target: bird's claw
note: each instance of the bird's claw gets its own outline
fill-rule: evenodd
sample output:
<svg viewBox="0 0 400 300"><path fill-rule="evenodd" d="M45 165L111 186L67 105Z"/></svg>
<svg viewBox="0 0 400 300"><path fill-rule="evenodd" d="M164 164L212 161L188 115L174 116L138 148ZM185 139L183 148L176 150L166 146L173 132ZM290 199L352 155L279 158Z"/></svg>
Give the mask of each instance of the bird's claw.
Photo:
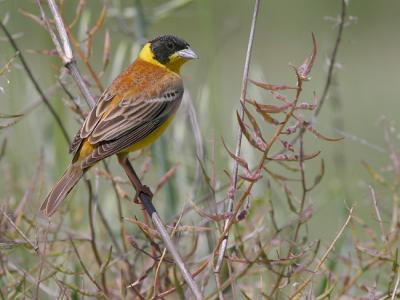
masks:
<svg viewBox="0 0 400 300"><path fill-rule="evenodd" d="M142 194L142 193L146 195L150 198L150 201L153 197L153 194L150 188L146 185L142 185L140 189L137 190L134 199L134 203L138 204L141 203L140 198L140 194Z"/></svg>

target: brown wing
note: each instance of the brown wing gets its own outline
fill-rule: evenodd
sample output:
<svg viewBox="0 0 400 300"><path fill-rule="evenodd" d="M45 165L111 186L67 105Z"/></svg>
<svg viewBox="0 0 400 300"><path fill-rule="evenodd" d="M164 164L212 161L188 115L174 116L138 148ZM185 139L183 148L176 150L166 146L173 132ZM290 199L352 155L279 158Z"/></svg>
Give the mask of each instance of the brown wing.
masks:
<svg viewBox="0 0 400 300"><path fill-rule="evenodd" d="M88 139L91 144L96 144L97 146L90 154L81 161L81 168L84 169L104 158L120 152L124 149L142 140L164 123L177 109L181 101L183 93L183 86L180 90L174 89L173 91L169 88L158 97L149 99L143 98L130 103L130 105L119 105L112 110L107 116L99 122L92 132Z"/></svg>
<svg viewBox="0 0 400 300"><path fill-rule="evenodd" d="M167 117L164 116L163 118L159 118L155 120L144 123L136 128L117 139L112 141L108 141L100 143L87 157L80 162L81 169L85 169L91 166L101 160L107 157L120 152L124 149L134 144L143 139L148 135L159 127L162 123L166 121Z"/></svg>
<svg viewBox="0 0 400 300"><path fill-rule="evenodd" d="M99 99L95 107L91 110L73 141L69 151L75 154L75 160L82 141L86 139L92 144L107 142L120 137L137 127L139 128L142 123L147 123L154 118L163 119L163 115L168 115L179 105L183 92L183 86L180 77L164 69L139 59L131 65L113 81L112 85L107 89Z"/></svg>
<svg viewBox="0 0 400 300"><path fill-rule="evenodd" d="M163 119L170 116L178 107L182 98L183 92L183 88L182 81L174 75L170 76L166 76L159 81L156 85L149 85L140 93L133 95L124 95L117 105L106 114L97 124L88 137L88 141L92 144L97 144L101 142L114 140L119 138L134 129L157 119Z"/></svg>
<svg viewBox="0 0 400 300"><path fill-rule="evenodd" d="M85 137L87 137L101 119L107 108L112 99L114 99L115 95L110 89L106 89L100 97L96 105L92 109L89 113L80 129L76 134L71 144L69 149L69 153L76 154Z"/></svg>

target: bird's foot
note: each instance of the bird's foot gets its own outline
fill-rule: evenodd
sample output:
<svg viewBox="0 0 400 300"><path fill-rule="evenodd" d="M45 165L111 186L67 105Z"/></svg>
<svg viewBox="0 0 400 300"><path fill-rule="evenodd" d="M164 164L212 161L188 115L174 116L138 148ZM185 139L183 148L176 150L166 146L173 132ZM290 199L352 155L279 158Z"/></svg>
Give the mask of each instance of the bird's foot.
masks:
<svg viewBox="0 0 400 300"><path fill-rule="evenodd" d="M142 194L142 193L146 195L152 200L153 196L153 194L150 188L146 185L141 185L141 186L136 192L134 199L134 203L138 204L141 203L140 198L140 194Z"/></svg>

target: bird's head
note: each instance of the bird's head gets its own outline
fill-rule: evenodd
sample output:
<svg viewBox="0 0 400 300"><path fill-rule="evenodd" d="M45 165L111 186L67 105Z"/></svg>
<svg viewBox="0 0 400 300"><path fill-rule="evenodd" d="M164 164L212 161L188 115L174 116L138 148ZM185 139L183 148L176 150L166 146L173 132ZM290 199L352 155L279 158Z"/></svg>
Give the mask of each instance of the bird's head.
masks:
<svg viewBox="0 0 400 300"><path fill-rule="evenodd" d="M173 71L178 73L182 65L189 60L198 58L198 55L192 50L187 42L182 39L175 36L169 35L165 35L156 38L152 40L145 44L139 55L140 58L146 61L153 63L162 65Z"/></svg>

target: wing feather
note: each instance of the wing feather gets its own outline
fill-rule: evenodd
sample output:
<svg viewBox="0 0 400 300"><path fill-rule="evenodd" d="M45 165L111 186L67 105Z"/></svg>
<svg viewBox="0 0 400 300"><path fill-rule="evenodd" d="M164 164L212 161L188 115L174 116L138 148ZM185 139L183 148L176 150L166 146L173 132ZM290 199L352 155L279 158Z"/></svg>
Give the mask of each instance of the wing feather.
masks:
<svg viewBox="0 0 400 300"><path fill-rule="evenodd" d="M75 153L76 159L79 154L78 150L83 140L87 140L90 144L95 145L95 150L87 157L79 157L83 169L106 157L119 152L143 139L164 123L178 108L183 95L183 84L181 78L175 74L162 70L158 67L146 65L136 62L117 78L110 87L103 93L95 107L91 110L71 146L71 152ZM133 74L141 74L134 78Z"/></svg>
<svg viewBox="0 0 400 300"><path fill-rule="evenodd" d="M101 120L92 131L88 139L91 144L96 144L101 142L113 140L118 138L129 132L134 128L139 127L143 124L146 124L155 119L171 115L171 113L175 112L181 101L183 93L183 86L178 93L176 86L175 88L174 86L175 96L173 100L167 98L163 96L166 93L170 94L170 86L167 91L161 91L160 95L150 98L148 97L132 100L129 105L124 104L120 101L120 105L115 106L106 117Z"/></svg>
<svg viewBox="0 0 400 300"><path fill-rule="evenodd" d="M155 120L145 123L129 132L117 139L113 141L105 142L101 143L92 153L81 162L81 168L85 169L91 166L97 162L107 157L120 152L126 148L145 138L146 136L150 134L159 127L162 123L166 121L167 116L162 117Z"/></svg>

